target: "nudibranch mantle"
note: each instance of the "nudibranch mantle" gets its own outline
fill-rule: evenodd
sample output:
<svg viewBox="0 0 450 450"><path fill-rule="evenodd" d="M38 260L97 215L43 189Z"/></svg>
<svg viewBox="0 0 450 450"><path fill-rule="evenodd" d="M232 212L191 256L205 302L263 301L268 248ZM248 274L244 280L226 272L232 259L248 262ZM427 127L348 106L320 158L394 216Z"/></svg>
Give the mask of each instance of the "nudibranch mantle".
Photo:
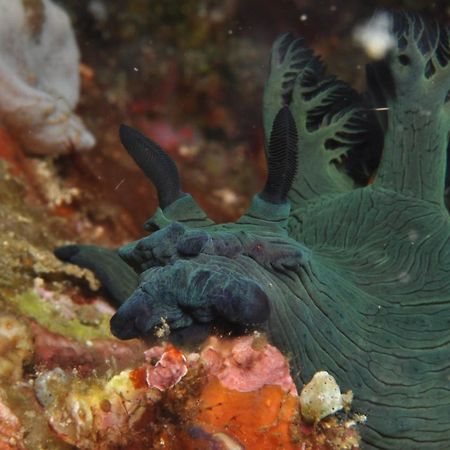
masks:
<svg viewBox="0 0 450 450"><path fill-rule="evenodd" d="M55 253L62 259L93 269L111 295L122 304L110 322L112 330L120 338L150 337L164 320L173 335L186 338L220 321L232 327L265 329L275 345L289 354L299 388L319 369L332 373L342 388L354 390L354 407L369 417L362 436L366 449L445 449L450 441L450 220L444 201L447 150L450 127L450 54L449 29L413 14L399 13L391 14L391 31L397 43L384 59L367 67L369 96L362 97L340 80L324 74L324 67L302 39L284 33L273 45L270 73L264 92L264 120L268 177L264 190L255 196L248 211L234 224L214 225L190 196L181 190L177 168L160 147L131 128L123 126L120 133L124 146L157 188L160 208L145 225L153 234L118 250L76 245L59 248ZM385 137L381 162L371 185L356 187L342 158L350 161L367 148L381 129ZM382 106L386 116L376 118L372 112Z"/></svg>

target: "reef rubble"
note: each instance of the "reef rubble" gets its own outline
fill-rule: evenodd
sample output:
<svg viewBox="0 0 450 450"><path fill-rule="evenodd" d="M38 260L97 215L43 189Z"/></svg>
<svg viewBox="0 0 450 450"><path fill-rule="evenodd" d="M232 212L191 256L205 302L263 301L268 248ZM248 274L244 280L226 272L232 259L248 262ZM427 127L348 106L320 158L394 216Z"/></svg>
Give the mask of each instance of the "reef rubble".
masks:
<svg viewBox="0 0 450 450"><path fill-rule="evenodd" d="M313 425L302 419L301 411L306 407L296 393L286 361L278 351L259 336L220 340L213 338L206 342L199 352L183 352L169 344L151 348L145 352L145 360L140 366L111 375L81 379L72 373L58 368L40 373L34 384L34 390L52 429L63 440L81 449L140 448L194 449L315 449L359 449L356 425L362 418L345 412L339 417L329 415L337 411L333 408ZM322 387L320 395L316 396L322 415L325 402L319 400L328 397L327 389ZM259 376L259 386L255 386L253 370L259 371L262 364L267 371ZM284 361L281 368L278 361Z"/></svg>

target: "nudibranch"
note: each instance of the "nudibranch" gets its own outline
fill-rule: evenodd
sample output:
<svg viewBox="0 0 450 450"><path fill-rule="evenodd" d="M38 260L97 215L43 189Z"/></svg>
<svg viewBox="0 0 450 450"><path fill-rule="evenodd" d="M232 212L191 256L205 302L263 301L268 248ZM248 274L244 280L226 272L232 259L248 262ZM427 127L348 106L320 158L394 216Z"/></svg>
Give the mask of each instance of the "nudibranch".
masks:
<svg viewBox="0 0 450 450"><path fill-rule="evenodd" d="M159 146L126 125L120 129L121 142L157 188L160 207L145 226L151 235L115 250L77 244L55 250L61 259L93 269L115 300L122 303L111 321L111 330L118 338L150 337L163 325L178 339L210 331L216 324L240 331L255 327L265 330L275 344L292 357L293 373L300 388L318 369L331 372L343 389L353 389L356 409L368 416L367 426L362 430L365 448L390 450L445 449L450 441L450 220L444 201L447 150L450 125L450 54L449 29L413 14L397 13L390 15L392 34L397 42L384 59L367 67L369 96L361 97L343 82L324 73L324 67L302 39L285 33L274 42L269 75L264 94L264 124L269 177L262 191L254 197L248 210L236 223L214 224L187 193L182 192L176 166ZM369 111L383 105L387 115L379 122L385 138L381 162L370 186L357 187L339 160L367 146L375 118Z"/></svg>

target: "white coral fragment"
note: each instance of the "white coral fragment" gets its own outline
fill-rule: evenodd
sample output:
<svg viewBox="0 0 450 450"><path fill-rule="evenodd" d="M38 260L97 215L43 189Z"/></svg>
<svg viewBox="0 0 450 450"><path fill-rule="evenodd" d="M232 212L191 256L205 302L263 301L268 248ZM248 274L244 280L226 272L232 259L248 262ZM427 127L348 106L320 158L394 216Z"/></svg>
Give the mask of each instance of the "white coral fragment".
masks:
<svg viewBox="0 0 450 450"><path fill-rule="evenodd" d="M95 139L73 111L79 99L80 80L79 73L79 52L69 18L64 11L49 0L0 0L0 121L17 136L28 151L37 154L63 154L73 150L86 150L95 146Z"/></svg>
<svg viewBox="0 0 450 450"><path fill-rule="evenodd" d="M334 413L340 410L344 407L344 401L342 397L340 389L333 376L324 370L316 373L308 384L304 386L300 395L301 415L306 422L312 423L316 423L325 417Z"/></svg>

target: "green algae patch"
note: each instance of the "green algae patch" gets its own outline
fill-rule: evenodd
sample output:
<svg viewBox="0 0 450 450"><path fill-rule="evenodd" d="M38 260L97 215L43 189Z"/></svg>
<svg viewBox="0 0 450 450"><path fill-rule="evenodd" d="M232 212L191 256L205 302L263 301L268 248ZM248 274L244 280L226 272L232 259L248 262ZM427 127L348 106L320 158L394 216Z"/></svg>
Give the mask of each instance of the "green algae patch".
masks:
<svg viewBox="0 0 450 450"><path fill-rule="evenodd" d="M112 336L109 330L109 325L110 315L99 312L93 305L74 305L74 317L66 317L61 312L61 307L57 301L50 301L44 300L33 291L27 291L9 299L8 302L13 310L34 320L42 326L50 331L81 342L88 340L99 338L111 338Z"/></svg>

